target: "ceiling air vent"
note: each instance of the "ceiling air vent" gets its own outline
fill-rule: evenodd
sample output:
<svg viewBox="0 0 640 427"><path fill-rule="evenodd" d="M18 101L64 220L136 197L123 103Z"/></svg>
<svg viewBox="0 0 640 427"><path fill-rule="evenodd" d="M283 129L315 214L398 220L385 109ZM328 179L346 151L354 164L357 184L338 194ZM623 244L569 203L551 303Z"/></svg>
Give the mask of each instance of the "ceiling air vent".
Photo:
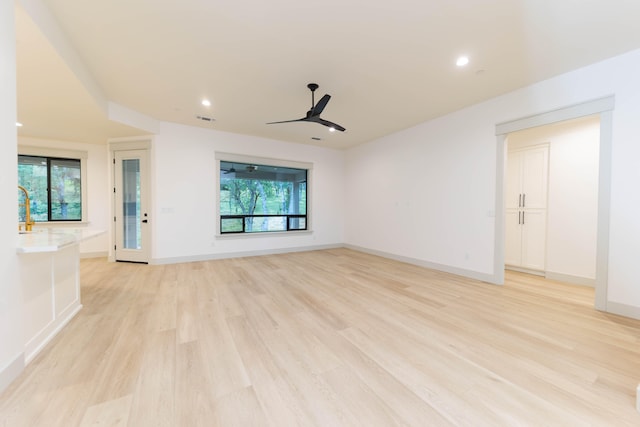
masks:
<svg viewBox="0 0 640 427"><path fill-rule="evenodd" d="M210 117L198 115L197 114L196 118L205 122L209 122L210 123L215 121L215 119Z"/></svg>

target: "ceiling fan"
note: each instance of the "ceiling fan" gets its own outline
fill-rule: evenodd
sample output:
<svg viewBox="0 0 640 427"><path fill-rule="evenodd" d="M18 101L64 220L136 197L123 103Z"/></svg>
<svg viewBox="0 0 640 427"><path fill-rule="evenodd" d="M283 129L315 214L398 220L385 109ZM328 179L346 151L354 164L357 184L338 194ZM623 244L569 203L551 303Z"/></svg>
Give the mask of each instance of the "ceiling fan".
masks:
<svg viewBox="0 0 640 427"><path fill-rule="evenodd" d="M251 173L256 172L254 171L258 170L258 165L248 164L244 168L246 172ZM227 169L221 169L221 171L223 171L225 175L234 173L238 172L235 167L235 164L232 164L231 168Z"/></svg>
<svg viewBox="0 0 640 427"><path fill-rule="evenodd" d="M321 112L323 111L331 97L330 95L326 94L315 105L314 94L315 90L318 89L319 85L314 83L310 83L306 86L311 90L312 98L311 109L307 112L305 117L298 119L266 123L268 124L272 124L296 122L312 122L321 124L334 130L345 131L345 128L335 123L325 120L320 117Z"/></svg>

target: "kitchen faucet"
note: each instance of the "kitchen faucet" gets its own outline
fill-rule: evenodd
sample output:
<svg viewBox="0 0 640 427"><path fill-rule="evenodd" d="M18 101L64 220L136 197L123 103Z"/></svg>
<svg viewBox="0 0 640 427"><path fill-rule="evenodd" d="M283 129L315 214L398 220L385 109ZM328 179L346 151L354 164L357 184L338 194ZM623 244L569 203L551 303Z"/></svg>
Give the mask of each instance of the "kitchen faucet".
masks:
<svg viewBox="0 0 640 427"><path fill-rule="evenodd" d="M31 215L30 204L30 200L28 192L25 187L18 185L18 188L24 192L25 196L25 230L28 231L32 231L32 228L35 222L32 220ZM18 228L20 231L20 226L19 224Z"/></svg>

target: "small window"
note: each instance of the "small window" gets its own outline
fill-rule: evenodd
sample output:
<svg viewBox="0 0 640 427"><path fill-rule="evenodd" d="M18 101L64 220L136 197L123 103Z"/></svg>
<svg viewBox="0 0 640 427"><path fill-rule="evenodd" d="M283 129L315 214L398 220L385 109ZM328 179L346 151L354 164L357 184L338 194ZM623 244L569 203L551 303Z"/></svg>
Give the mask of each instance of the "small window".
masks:
<svg viewBox="0 0 640 427"><path fill-rule="evenodd" d="M35 156L18 155L18 184L26 188L29 193L31 214L32 219L36 222L61 221L82 221L82 202L81 159L71 159ZM26 215L24 192L19 191L19 220L24 223Z"/></svg>
<svg viewBox="0 0 640 427"><path fill-rule="evenodd" d="M307 169L302 169L264 164L236 163L227 161L220 161L220 230L222 234L235 233L283 232L297 230L307 230Z"/></svg>

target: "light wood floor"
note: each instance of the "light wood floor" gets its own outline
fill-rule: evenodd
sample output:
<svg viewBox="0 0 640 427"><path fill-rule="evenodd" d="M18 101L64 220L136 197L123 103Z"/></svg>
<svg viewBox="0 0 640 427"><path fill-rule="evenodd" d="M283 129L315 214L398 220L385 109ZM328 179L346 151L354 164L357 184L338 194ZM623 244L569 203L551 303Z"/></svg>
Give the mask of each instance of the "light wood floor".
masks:
<svg viewBox="0 0 640 427"><path fill-rule="evenodd" d="M343 249L323 251L161 266L109 263L102 259L81 261L84 309L0 398L0 426L132 426L251 426L516 426L640 426L640 415L635 409L635 389L640 380L640 322L595 311L593 289L552 282L508 271L506 286L499 287Z"/></svg>

